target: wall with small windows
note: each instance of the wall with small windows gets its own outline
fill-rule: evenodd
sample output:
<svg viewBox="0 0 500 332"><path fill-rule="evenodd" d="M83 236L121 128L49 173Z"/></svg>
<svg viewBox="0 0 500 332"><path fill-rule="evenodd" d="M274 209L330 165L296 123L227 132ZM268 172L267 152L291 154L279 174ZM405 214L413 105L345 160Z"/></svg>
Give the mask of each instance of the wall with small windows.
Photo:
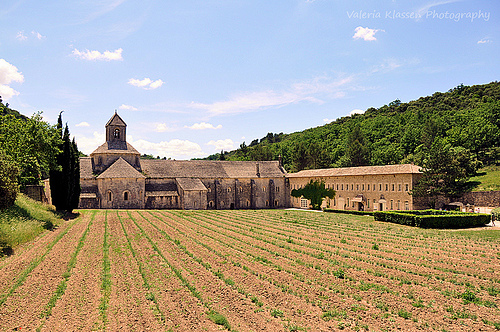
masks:
<svg viewBox="0 0 500 332"><path fill-rule="evenodd" d="M145 178L103 178L101 179L97 179L97 187L99 188L98 195L100 203L100 208L111 209L141 209L145 208Z"/></svg>
<svg viewBox="0 0 500 332"><path fill-rule="evenodd" d="M290 190L301 188L312 180L319 180L324 182L326 188L333 188L336 192L335 198L331 199L325 198L322 204L322 208L327 208L343 210L362 210L369 211L392 210L408 210L421 208L417 204L413 204L414 200L410 193L412 187L421 174L379 174L363 175L341 176L321 176L307 177L289 176ZM304 208L305 204L301 198L297 198L291 197L291 207Z"/></svg>

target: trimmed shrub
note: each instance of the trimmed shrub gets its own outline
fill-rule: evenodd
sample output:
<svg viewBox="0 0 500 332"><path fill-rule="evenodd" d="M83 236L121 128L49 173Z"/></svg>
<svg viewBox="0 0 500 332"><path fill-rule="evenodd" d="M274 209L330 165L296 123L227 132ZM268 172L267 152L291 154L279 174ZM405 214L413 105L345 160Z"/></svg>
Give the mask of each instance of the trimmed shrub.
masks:
<svg viewBox="0 0 500 332"><path fill-rule="evenodd" d="M414 211L408 211L400 212L398 211L374 212L375 221L381 221L395 223L410 226L425 228L448 229L467 228L484 226L490 222L490 216L486 214L467 213L452 211L428 210L418 210Z"/></svg>

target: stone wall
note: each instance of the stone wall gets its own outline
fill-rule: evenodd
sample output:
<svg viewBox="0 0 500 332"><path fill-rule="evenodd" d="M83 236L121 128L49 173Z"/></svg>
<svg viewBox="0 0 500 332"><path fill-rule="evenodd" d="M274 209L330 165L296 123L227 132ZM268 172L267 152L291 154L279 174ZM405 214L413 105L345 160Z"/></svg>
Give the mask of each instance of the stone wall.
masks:
<svg viewBox="0 0 500 332"><path fill-rule="evenodd" d="M486 207L500 207L500 191L487 191L485 192L473 192L467 193L459 200L465 205L470 205Z"/></svg>
<svg viewBox="0 0 500 332"><path fill-rule="evenodd" d="M44 186L45 185L25 185L21 190L22 193L27 196L34 200L45 203L48 203L48 199L45 193Z"/></svg>

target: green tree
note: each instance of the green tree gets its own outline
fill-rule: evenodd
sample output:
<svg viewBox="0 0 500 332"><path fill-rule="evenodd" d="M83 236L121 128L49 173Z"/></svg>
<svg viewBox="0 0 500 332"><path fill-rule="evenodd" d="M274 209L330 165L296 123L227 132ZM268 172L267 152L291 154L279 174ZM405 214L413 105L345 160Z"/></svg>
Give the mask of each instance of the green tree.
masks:
<svg viewBox="0 0 500 332"><path fill-rule="evenodd" d="M81 191L80 184L80 176L79 153L75 140L71 141L69 131L68 125L65 126L64 133L62 133L62 121L61 112L58 119L57 130L60 135L62 134L62 142L59 146L60 152L56 157L57 163L57 167L52 170L50 176L50 184L52 196L52 202L57 210L65 210L69 212L78 207L79 197Z"/></svg>
<svg viewBox="0 0 500 332"><path fill-rule="evenodd" d="M370 164L370 155L368 147L362 131L360 125L356 124L351 132L347 136L345 155L345 164L342 166L352 167L361 166L365 166Z"/></svg>
<svg viewBox="0 0 500 332"><path fill-rule="evenodd" d="M312 208L316 210L320 210L323 199L327 197L333 199L336 193L332 188L326 190L325 183L322 181L314 180L310 180L310 182L300 189L292 189L291 195L298 198L303 197L311 201Z"/></svg>
<svg viewBox="0 0 500 332"><path fill-rule="evenodd" d="M14 204L19 190L17 179L19 174L19 169L17 165L12 158L8 155L2 150L0 150L0 209L6 208Z"/></svg>
<svg viewBox="0 0 500 332"><path fill-rule="evenodd" d="M449 144L445 143L444 139L436 139L432 146L423 162L423 174L421 178L414 187L411 193L414 197L424 197L428 199L429 206L434 208L437 201L437 196L443 196L451 199L460 197L465 193L472 190L474 184L468 180L476 174L479 164L468 150L460 147L453 147Z"/></svg>

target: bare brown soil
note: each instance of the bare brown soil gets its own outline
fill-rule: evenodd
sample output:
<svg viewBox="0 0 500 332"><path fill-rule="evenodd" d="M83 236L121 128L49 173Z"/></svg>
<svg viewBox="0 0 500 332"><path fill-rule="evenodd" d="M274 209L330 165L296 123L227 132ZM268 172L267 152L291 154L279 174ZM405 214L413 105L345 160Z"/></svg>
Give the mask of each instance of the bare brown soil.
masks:
<svg viewBox="0 0 500 332"><path fill-rule="evenodd" d="M94 330L125 331L214 331L229 329L239 331L415 331L419 330L454 331L494 331L500 328L500 258L498 237L485 238L449 231L424 230L375 222L372 218L292 211L97 211L70 274L65 275L69 261L91 220L92 211L83 211L81 216L6 259L0 265L0 299L6 298L0 309L0 331L25 330L59 331ZM49 302L66 275L66 286L48 314ZM105 243L109 244L109 275L105 273ZM26 275L25 271L36 262L40 263ZM16 283L24 274L26 279L16 288ZM105 289L107 279L109 294Z"/></svg>

